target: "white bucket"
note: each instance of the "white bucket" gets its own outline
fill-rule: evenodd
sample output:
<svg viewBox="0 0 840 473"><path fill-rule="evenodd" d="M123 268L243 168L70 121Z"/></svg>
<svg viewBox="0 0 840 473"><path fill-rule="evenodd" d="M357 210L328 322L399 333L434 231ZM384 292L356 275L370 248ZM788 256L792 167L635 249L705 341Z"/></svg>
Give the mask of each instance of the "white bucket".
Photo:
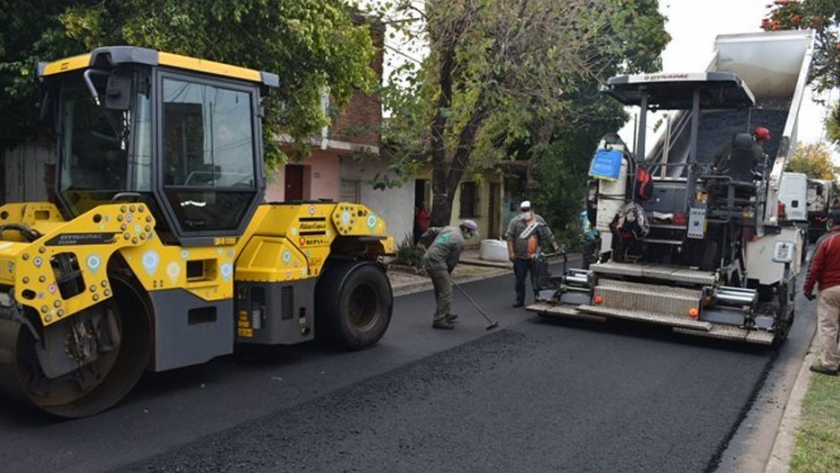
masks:
<svg viewBox="0 0 840 473"><path fill-rule="evenodd" d="M480 252L479 256L481 260L492 261L505 262L509 261L506 241L500 240L487 239L481 241L480 248Z"/></svg>

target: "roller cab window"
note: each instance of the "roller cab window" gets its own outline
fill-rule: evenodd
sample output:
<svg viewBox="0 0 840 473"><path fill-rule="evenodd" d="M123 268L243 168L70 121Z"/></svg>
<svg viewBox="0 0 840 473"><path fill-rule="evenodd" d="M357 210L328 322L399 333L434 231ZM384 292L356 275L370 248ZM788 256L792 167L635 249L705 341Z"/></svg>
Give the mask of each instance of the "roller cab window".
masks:
<svg viewBox="0 0 840 473"><path fill-rule="evenodd" d="M235 230L246 215L257 191L255 136L253 89L197 81L175 76L163 76L161 82L161 140L162 154L161 167L163 193L182 233Z"/></svg>

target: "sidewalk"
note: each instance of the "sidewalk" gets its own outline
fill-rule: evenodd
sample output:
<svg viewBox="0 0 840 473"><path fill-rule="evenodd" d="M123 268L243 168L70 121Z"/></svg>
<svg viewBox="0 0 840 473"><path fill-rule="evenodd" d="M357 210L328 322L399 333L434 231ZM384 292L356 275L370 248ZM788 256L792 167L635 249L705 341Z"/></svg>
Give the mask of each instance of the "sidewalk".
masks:
<svg viewBox="0 0 840 473"><path fill-rule="evenodd" d="M800 371L791 389L770 455L765 466L765 473L787 473L790 469L790 464L795 444L795 434L800 421L801 404L809 384L811 373L808 368L813 360L815 349L813 342L802 363ZM512 273L512 262L495 262L480 260L478 249L464 249L459 264L453 272L454 278L459 284ZM412 267L392 265L388 272L395 297L433 289L430 278L416 274Z"/></svg>
<svg viewBox="0 0 840 473"><path fill-rule="evenodd" d="M465 283L473 281L512 273L512 262L496 262L481 260L479 256L479 249L465 249L462 253L459 264L453 272L453 278L460 283ZM405 266L393 265L389 268L388 274L395 297L433 289L430 278L416 274L413 268Z"/></svg>

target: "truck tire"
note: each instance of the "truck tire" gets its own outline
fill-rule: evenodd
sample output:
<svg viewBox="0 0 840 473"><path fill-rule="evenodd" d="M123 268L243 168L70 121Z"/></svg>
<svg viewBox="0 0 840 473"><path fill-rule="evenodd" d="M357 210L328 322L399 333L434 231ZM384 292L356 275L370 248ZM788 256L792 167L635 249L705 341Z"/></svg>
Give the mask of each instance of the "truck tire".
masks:
<svg viewBox="0 0 840 473"><path fill-rule="evenodd" d="M347 349L354 350L364 349L379 341L387 329L391 318L393 306L393 296L390 282L384 270L371 262L334 262L320 280L316 290L315 313L316 338Z"/></svg>

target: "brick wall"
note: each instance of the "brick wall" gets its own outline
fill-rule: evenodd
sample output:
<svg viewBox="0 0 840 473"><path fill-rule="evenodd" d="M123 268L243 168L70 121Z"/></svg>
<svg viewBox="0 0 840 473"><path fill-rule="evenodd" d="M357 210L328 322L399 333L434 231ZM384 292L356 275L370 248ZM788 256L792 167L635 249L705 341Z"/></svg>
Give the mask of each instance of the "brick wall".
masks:
<svg viewBox="0 0 840 473"><path fill-rule="evenodd" d="M378 94L368 95L356 90L353 95L348 105L341 111L334 124L330 127L329 139L370 146L379 146L380 138L380 130L382 118L382 108ZM371 65L375 72L378 82L382 83L383 63L383 38L384 30L378 31L374 25L372 35L372 39L377 51L376 57Z"/></svg>

